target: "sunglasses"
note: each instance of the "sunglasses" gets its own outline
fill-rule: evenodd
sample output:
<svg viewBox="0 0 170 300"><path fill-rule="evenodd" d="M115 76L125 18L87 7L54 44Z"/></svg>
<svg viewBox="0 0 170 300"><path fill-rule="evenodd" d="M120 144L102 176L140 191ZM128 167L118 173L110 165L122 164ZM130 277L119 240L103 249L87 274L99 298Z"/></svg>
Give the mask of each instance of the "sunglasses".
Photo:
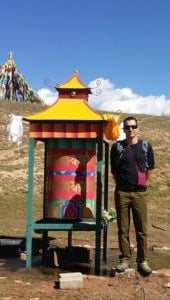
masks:
<svg viewBox="0 0 170 300"><path fill-rule="evenodd" d="M125 130L130 130L130 128L135 129L139 128L138 127L138 125L126 125L125 128Z"/></svg>

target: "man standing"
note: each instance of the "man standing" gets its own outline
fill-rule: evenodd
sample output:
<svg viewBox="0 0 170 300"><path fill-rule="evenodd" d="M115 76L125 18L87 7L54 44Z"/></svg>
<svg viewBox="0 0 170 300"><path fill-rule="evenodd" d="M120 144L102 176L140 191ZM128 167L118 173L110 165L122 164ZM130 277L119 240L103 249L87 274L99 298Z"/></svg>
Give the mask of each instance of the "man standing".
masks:
<svg viewBox="0 0 170 300"><path fill-rule="evenodd" d="M129 233L130 227L130 213L132 210L133 221L136 233L137 251L137 268L140 273L145 276L150 274L152 271L147 262L147 206L146 191L147 189L146 182L152 169L154 169L154 156L152 147L149 142L139 140L138 136L139 132L137 119L133 117L127 117L123 123L123 128L126 136L125 140L114 143L111 149L110 157L111 161L111 172L115 180L116 185L115 192L115 206L117 213L118 236L120 253L120 262L116 267L117 272L124 272L130 265L131 254Z"/></svg>

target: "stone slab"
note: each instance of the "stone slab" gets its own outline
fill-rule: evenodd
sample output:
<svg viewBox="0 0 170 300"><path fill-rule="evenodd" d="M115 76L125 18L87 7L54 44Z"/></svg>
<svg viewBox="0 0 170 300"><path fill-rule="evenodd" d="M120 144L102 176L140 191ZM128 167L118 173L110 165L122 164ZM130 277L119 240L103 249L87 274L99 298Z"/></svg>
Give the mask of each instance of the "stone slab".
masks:
<svg viewBox="0 0 170 300"><path fill-rule="evenodd" d="M73 278L69 277L68 278L66 277L60 278L59 281L59 288L62 289L79 289L83 288L83 278L82 276L79 276L75 277L71 277Z"/></svg>
<svg viewBox="0 0 170 300"><path fill-rule="evenodd" d="M61 278L68 278L71 277L69 278L78 277L82 277L82 273L80 272L70 272L68 273L60 273L59 276Z"/></svg>

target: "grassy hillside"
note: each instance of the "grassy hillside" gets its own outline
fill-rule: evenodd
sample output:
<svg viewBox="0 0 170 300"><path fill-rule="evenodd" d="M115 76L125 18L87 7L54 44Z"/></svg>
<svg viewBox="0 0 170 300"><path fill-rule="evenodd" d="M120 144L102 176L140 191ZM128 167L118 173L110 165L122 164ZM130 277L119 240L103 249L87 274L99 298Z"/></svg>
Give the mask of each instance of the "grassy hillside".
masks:
<svg viewBox="0 0 170 300"><path fill-rule="evenodd" d="M27 186L28 164L28 140L27 136L28 130L28 124L24 121L24 140L20 148L8 141L8 136L6 127L9 122L9 114L12 113L19 115L28 115L45 109L40 104L22 103L18 103L7 101L0 101L0 134L1 138L0 147L0 230L0 236L25 236L26 220ZM167 243L169 238L170 202L170 153L169 149L170 145L170 117L163 116L159 117L144 115L135 115L139 121L141 134L141 138L149 140L152 144L155 152L156 168L149 183L148 193L149 193L149 214L148 223L149 239L151 243ZM35 153L35 175L34 198L34 214L35 218L41 217L41 212L43 192L43 148L41 143L37 143ZM111 175L109 177L109 206L113 208L113 196L114 184ZM116 225L112 224L109 230L109 240L116 240ZM87 241L91 239L91 233L84 233L84 237ZM57 233L57 236L64 236L64 233ZM157 230L153 225L162 228Z"/></svg>

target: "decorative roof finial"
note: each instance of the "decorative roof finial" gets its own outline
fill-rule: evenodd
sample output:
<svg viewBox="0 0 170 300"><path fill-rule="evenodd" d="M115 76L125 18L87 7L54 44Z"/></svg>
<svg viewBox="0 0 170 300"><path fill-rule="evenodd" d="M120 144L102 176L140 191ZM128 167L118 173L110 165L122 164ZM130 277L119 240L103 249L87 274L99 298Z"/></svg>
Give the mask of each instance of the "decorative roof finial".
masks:
<svg viewBox="0 0 170 300"><path fill-rule="evenodd" d="M74 74L78 74L78 70L74 70Z"/></svg>
<svg viewBox="0 0 170 300"><path fill-rule="evenodd" d="M8 54L8 59L11 60L13 59L13 54L11 50Z"/></svg>

